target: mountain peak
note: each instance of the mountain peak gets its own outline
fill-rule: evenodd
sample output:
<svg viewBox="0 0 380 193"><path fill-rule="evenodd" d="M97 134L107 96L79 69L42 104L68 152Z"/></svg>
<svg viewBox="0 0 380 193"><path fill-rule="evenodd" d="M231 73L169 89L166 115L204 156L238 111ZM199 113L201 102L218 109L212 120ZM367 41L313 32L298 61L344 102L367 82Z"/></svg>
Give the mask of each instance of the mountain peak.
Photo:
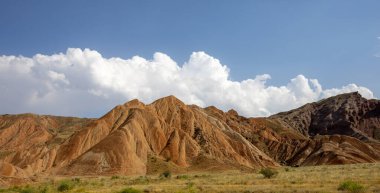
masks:
<svg viewBox="0 0 380 193"><path fill-rule="evenodd" d="M124 104L123 106L131 108L141 107L145 105L145 104L137 99L132 99L134 100L131 100L125 103Z"/></svg>
<svg viewBox="0 0 380 193"><path fill-rule="evenodd" d="M330 98L360 98L358 99L363 98L361 94L357 91L356 92L344 93Z"/></svg>
<svg viewBox="0 0 380 193"><path fill-rule="evenodd" d="M173 95L171 95L158 99L151 104L162 104L160 103L170 104L184 106L185 104L179 99Z"/></svg>

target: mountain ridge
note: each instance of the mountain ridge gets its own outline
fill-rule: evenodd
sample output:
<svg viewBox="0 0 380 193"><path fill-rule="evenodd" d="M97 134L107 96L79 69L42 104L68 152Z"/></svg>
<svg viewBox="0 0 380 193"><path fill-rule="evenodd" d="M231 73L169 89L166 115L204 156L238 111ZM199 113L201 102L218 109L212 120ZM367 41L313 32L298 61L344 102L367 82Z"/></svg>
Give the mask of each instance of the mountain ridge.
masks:
<svg viewBox="0 0 380 193"><path fill-rule="evenodd" d="M380 132L380 102L376 100L366 100L357 93L350 93L335 96L288 111L264 118L248 118L241 116L233 109L224 112L213 106L202 108L195 105L187 105L172 95L159 99L149 104L145 104L136 99L115 107L98 119L90 119L29 114L0 116L0 175L4 182L13 179L27 179L33 176L76 175L143 175L157 173L168 170L178 173L192 171L239 169L252 170L264 167L277 167L281 165L299 166L308 165L361 163L380 162L380 144L377 132Z"/></svg>

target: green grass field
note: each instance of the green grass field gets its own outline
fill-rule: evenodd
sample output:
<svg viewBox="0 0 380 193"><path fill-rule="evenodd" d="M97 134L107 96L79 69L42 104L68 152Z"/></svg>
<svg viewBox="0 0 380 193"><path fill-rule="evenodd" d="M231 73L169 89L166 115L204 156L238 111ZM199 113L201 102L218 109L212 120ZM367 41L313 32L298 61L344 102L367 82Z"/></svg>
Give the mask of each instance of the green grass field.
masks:
<svg viewBox="0 0 380 193"><path fill-rule="evenodd" d="M134 176L75 177L68 178L60 177L55 177L51 179L40 179L36 182L27 185L7 187L6 189L1 189L0 192L31 193L50 193L54 192L89 193L102 193L161 192L185 193L206 192L242 192L246 193L251 192L306 192L310 193L315 192L325 193L330 192L345 192L360 193L364 192L375 193L380 193L380 163L375 164L360 164L348 165L326 166L300 167L296 168L284 167L276 169L278 173L275 177L268 179L258 172L231 171L199 173L175 174L167 173L168 177L162 175Z"/></svg>

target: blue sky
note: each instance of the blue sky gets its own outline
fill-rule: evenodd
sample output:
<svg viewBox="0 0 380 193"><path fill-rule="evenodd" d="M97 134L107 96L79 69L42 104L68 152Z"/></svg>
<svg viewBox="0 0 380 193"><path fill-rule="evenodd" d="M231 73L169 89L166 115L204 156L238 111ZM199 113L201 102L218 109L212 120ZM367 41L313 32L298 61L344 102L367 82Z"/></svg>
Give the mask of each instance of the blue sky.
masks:
<svg viewBox="0 0 380 193"><path fill-rule="evenodd" d="M372 91L376 97L380 96L379 74L380 70L380 57L375 57L380 51L380 1L372 0L359 1L355 0L313 1L298 0L286 1L263 0L259 1L225 1L221 0L195 1L147 1L143 0L129 1L80 1L76 0L62 1L41 0L37 1L3 0L0 4L0 55L10 55L31 57L38 53L49 55L64 52L69 48L89 48L98 52L105 58L116 57L127 59L137 55L150 60L155 52L165 53L180 65L189 60L191 53L195 51L203 51L209 55L218 59L230 69L229 80L242 81L263 74L270 74L272 78L267 82L271 85L278 86L286 84L291 79L301 74L308 78L316 78L324 88L338 88L351 83L366 87Z"/></svg>

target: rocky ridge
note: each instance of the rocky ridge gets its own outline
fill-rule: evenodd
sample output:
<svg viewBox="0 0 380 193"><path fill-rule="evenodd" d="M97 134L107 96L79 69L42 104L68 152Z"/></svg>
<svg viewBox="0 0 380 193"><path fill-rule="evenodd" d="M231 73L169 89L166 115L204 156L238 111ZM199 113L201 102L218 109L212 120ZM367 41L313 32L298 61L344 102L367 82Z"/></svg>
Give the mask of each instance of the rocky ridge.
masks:
<svg viewBox="0 0 380 193"><path fill-rule="evenodd" d="M201 108L194 105L187 105L173 96L165 97L147 105L137 100L133 100L122 105L117 106L99 119L87 119L26 114L18 115L0 115L0 182L4 183L17 179L27 179L34 176L67 175L141 175L157 173L167 170L178 172L209 170L241 169L250 170L265 167L276 167L282 165L300 166L305 165L338 164L377 162L380 160L380 102L376 100L366 100L357 93L350 93L329 98L318 102L305 105L297 109L264 118L248 118L241 116L234 110L224 112L214 107Z"/></svg>

